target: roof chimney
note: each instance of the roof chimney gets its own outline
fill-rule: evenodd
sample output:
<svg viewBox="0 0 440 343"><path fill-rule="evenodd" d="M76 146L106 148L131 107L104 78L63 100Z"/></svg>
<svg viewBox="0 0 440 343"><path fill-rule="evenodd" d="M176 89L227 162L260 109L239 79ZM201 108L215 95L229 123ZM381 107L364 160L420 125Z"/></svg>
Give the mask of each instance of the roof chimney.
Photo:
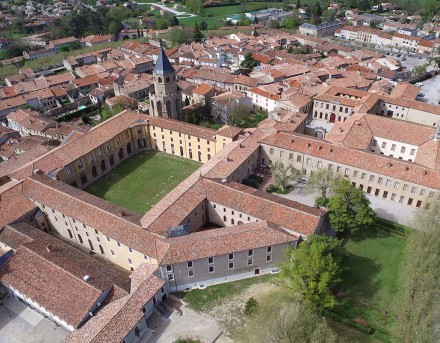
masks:
<svg viewBox="0 0 440 343"><path fill-rule="evenodd" d="M119 216L121 217L125 217L127 215L125 211L123 210L122 210L118 212Z"/></svg>

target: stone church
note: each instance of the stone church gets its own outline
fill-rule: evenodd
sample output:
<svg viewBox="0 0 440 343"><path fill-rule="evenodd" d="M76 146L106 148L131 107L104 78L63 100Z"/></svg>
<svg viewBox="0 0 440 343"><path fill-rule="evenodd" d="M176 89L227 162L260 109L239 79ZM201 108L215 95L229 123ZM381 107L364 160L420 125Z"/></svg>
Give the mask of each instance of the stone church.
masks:
<svg viewBox="0 0 440 343"><path fill-rule="evenodd" d="M171 64L163 49L160 50L156 65L153 71L154 83L154 92L149 93L150 103L150 114L154 116L169 118L177 120L183 120L182 99L181 91L177 84L175 70Z"/></svg>

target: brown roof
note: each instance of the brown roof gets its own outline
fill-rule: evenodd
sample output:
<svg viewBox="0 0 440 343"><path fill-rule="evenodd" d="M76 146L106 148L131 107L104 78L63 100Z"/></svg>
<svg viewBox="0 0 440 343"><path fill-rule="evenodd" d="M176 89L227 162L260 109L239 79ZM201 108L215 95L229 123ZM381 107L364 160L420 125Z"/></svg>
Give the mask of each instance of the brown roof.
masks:
<svg viewBox="0 0 440 343"><path fill-rule="evenodd" d="M157 292L163 287L164 281L154 275L150 265L143 264L134 271L130 277L132 278L132 286L129 294L109 304L100 311L97 315L92 318L83 326L80 329L73 332L63 341L66 343L98 343L121 342L131 329L141 320L144 315L142 309L147 302L152 299Z"/></svg>
<svg viewBox="0 0 440 343"><path fill-rule="evenodd" d="M395 105L414 109L434 114L440 115L440 106L421 102L416 100L406 99L402 97L398 98L394 98L387 96L382 96L381 95L380 100L387 103Z"/></svg>
<svg viewBox="0 0 440 343"><path fill-rule="evenodd" d="M22 194L22 190L23 186L21 181L11 181L0 187L0 228L1 228L10 223L31 213L36 207L33 203Z"/></svg>
<svg viewBox="0 0 440 343"><path fill-rule="evenodd" d="M221 136L227 137L233 139L237 138L239 134L243 131L243 129L236 127L228 125L224 125L217 131L216 135Z"/></svg>
<svg viewBox="0 0 440 343"><path fill-rule="evenodd" d="M23 194L28 198L36 201L50 208L63 213L68 216L97 230L109 237L148 256L150 256L159 260L166 249L166 244L160 241L161 237L141 228L140 223L140 216L133 213L128 210L113 204L73 187L59 181L53 180L44 175L34 175L24 181ZM126 214L123 216L119 215L122 211Z"/></svg>
<svg viewBox="0 0 440 343"><path fill-rule="evenodd" d="M101 290L107 290L111 285L116 285L127 293L130 291L130 281L128 274L124 274L115 269L108 264L100 262L87 254L64 242L28 224L22 222L8 225L0 232L0 241L9 245L8 241L13 243L16 247L10 246L16 250L21 246L25 246L30 250L67 272L78 278L82 278L86 275L92 276L87 283Z"/></svg>
<svg viewBox="0 0 440 343"><path fill-rule="evenodd" d="M281 99L281 97L279 95L270 93L265 90L264 90L260 88L252 88L248 90L250 91L248 92L254 93L259 95L276 101Z"/></svg>
<svg viewBox="0 0 440 343"><path fill-rule="evenodd" d="M196 93L202 95L206 95L206 94L214 89L214 87L210 85L205 83L202 83L196 87L193 91L193 93Z"/></svg>
<svg viewBox="0 0 440 343"><path fill-rule="evenodd" d="M8 119L15 122L19 125L25 128L30 130L34 130L43 133L50 126L55 126L56 122L48 118L41 116L37 112L26 109L22 110L23 109L18 109L18 110L7 115Z"/></svg>
<svg viewBox="0 0 440 343"><path fill-rule="evenodd" d="M136 122L140 120L145 120L148 116L129 111L125 111L96 126L84 135L75 140L71 141L52 150L48 153L42 156L31 164L26 165L14 174L15 178L21 179L31 175L34 169L39 169L47 173L64 167L87 153L97 148L131 126Z"/></svg>
<svg viewBox="0 0 440 343"><path fill-rule="evenodd" d="M399 98L401 97L413 100L415 100L420 90L420 88L416 86L406 82L399 82L395 87L392 92L391 91L390 97L395 98Z"/></svg>
<svg viewBox="0 0 440 343"><path fill-rule="evenodd" d="M10 259L6 265L0 269L0 277L3 282L10 285L26 296L34 301L67 323L75 328L87 317L89 312L102 294L102 291L95 288L88 284L84 281L73 276L60 268L55 266L42 257L25 247L20 247L17 251Z"/></svg>
<svg viewBox="0 0 440 343"><path fill-rule="evenodd" d="M203 179L203 186L209 201L215 203L231 208L246 214L275 224L283 228L305 235L309 235L314 233L318 225L319 220L324 213L323 210L312 207L293 201L281 198L266 192L231 181L222 182L218 180Z"/></svg>
<svg viewBox="0 0 440 343"><path fill-rule="evenodd" d="M274 224L266 221L260 221L234 226L208 230L194 233L178 237L165 239L171 245L162 263L165 264L171 264L178 263L227 254L242 251L298 241L299 235L290 234Z"/></svg>
<svg viewBox="0 0 440 343"><path fill-rule="evenodd" d="M440 190L440 177L437 173L430 169L415 163L380 155L367 151L353 149L331 143L296 133L290 134L280 132L264 138L261 143L278 147L312 156L335 163L339 163L391 177Z"/></svg>

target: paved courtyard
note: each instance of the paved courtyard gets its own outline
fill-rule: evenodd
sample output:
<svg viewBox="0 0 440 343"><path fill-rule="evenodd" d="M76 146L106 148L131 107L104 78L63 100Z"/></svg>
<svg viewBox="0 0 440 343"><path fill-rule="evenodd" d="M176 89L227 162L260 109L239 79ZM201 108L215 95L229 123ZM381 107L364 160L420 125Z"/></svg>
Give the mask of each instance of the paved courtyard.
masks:
<svg viewBox="0 0 440 343"><path fill-rule="evenodd" d="M367 196L371 202L371 206L379 217L404 225L409 225L414 215L414 208L404 205L402 205L396 202L367 195ZM315 199L319 196L319 193L315 191L310 191L305 188L305 185L299 184L295 184L291 193L284 195L278 195L313 207Z"/></svg>
<svg viewBox="0 0 440 343"><path fill-rule="evenodd" d="M168 319L160 316L155 313L149 318L148 325L151 329L156 330L154 334L149 336L148 343L168 343L173 342L179 338L198 338L201 342L208 343L218 342L217 338L222 335L222 331L215 319L211 318L209 315L195 312L187 307L182 307L183 315L179 315L175 310Z"/></svg>
<svg viewBox="0 0 440 343"><path fill-rule="evenodd" d="M422 82L421 92L425 94L423 98L418 98L418 100L432 104L440 104L440 75L438 75Z"/></svg>
<svg viewBox="0 0 440 343"><path fill-rule="evenodd" d="M15 298L11 297L0 304L0 342L5 343L55 343L62 342L69 333L63 329L57 326L53 323Z"/></svg>

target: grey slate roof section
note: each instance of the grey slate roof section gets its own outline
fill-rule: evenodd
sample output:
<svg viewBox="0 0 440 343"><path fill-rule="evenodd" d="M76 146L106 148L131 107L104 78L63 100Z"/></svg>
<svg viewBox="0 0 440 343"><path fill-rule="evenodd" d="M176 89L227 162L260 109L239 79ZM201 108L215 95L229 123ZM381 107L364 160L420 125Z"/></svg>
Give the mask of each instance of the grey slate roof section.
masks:
<svg viewBox="0 0 440 343"><path fill-rule="evenodd" d="M157 75L161 75L170 74L175 72L175 70L171 64L163 49L161 49L157 60L156 65L153 71L153 74Z"/></svg>

